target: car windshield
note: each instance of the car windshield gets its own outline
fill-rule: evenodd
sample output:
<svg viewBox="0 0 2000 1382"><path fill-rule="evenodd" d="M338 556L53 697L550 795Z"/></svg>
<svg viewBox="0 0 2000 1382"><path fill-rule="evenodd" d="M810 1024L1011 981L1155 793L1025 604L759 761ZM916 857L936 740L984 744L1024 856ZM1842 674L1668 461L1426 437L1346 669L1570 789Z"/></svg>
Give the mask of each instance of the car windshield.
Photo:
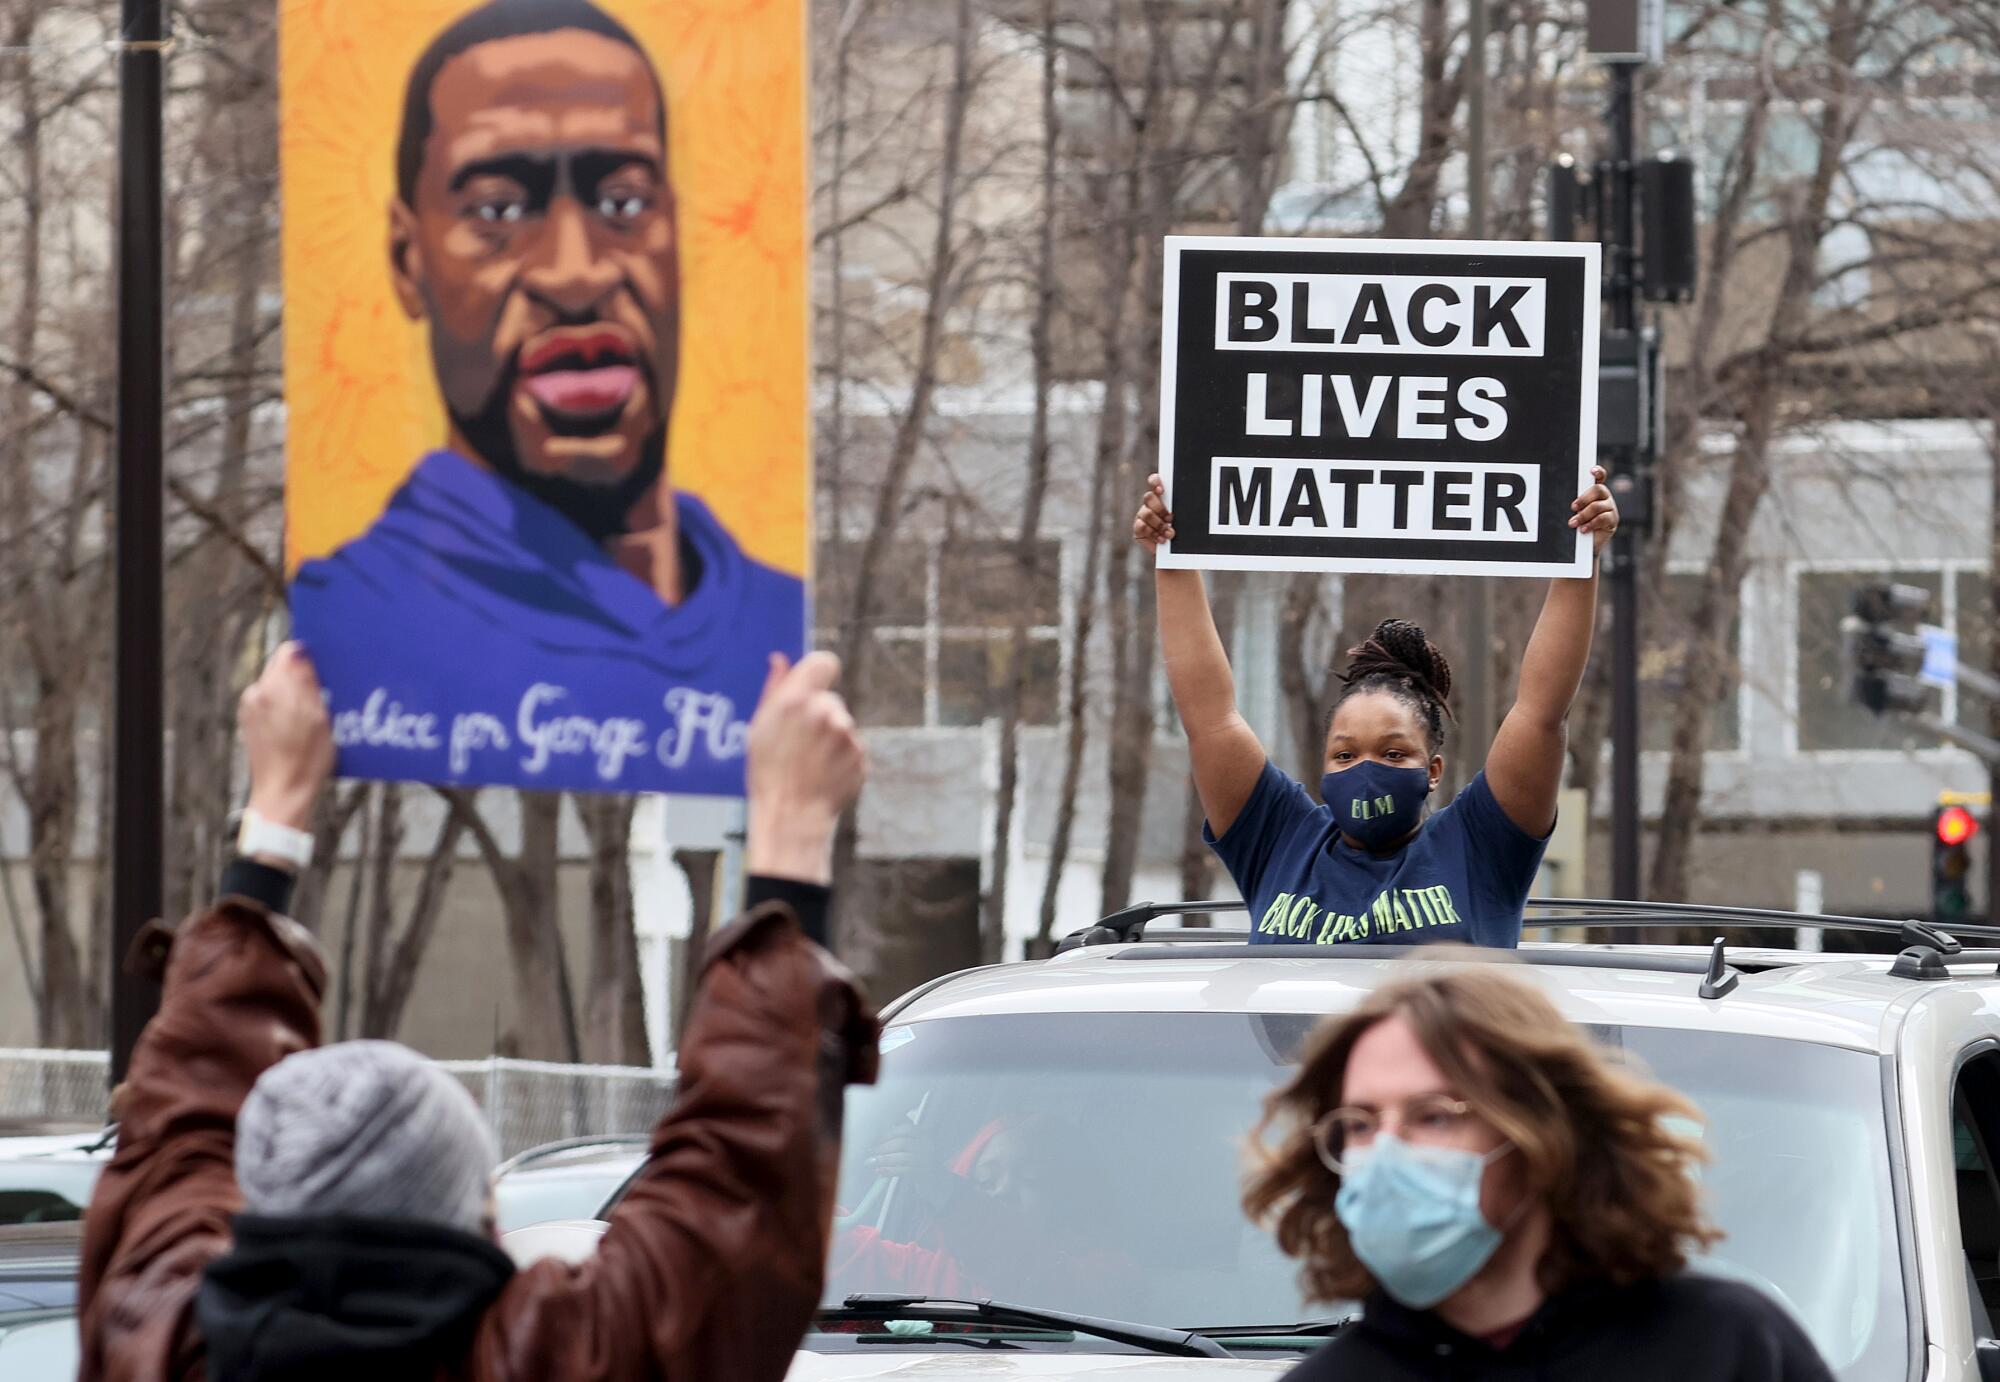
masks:
<svg viewBox="0 0 2000 1382"><path fill-rule="evenodd" d="M1351 1314L1351 1306L1303 1300L1296 1265L1245 1219L1239 1204L1243 1140L1316 1018L1296 1015L1112 1013L995 1015L914 1022L887 1031L880 1083L851 1090L827 1305L853 1294L886 1292L975 1297L1180 1328L1285 1325ZM1703 1109L1712 1161L1702 1172L1714 1218L1728 1236L1697 1268L1750 1281L1791 1308L1844 1382L1903 1375L1907 1362L1906 1328L1878 1065L1870 1055L1800 1042L1663 1028L1592 1027L1592 1035L1687 1094Z"/></svg>
<svg viewBox="0 0 2000 1382"><path fill-rule="evenodd" d="M35 1322L11 1328L0 1322L0 1376L11 1382L65 1382L76 1377L80 1361L80 1348L76 1319L71 1316Z"/></svg>

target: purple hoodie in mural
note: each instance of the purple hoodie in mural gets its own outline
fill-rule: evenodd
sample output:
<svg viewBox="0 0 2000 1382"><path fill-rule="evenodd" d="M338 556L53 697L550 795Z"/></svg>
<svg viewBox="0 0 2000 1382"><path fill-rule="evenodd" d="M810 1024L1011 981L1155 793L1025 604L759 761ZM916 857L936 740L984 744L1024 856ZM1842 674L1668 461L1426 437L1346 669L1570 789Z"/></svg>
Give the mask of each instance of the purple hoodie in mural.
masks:
<svg viewBox="0 0 2000 1382"><path fill-rule="evenodd" d="M678 529L691 589L677 606L620 567L561 513L453 451L425 456L368 531L327 558L303 563L290 588L293 622L328 691L343 776L557 789L741 794L746 728L764 681L769 653L802 654L807 620L803 582L748 558L699 499L675 494Z"/></svg>

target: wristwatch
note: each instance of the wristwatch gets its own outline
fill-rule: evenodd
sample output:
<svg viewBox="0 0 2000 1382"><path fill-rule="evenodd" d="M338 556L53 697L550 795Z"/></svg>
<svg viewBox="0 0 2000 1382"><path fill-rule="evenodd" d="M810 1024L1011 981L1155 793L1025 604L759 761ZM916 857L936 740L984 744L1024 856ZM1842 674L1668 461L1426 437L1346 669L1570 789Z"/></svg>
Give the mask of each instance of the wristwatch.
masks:
<svg viewBox="0 0 2000 1382"><path fill-rule="evenodd" d="M312 832L297 829L271 821L251 809L243 812L237 839L237 853L246 858L264 858L278 861L297 871L302 871L311 864L314 852L315 838Z"/></svg>

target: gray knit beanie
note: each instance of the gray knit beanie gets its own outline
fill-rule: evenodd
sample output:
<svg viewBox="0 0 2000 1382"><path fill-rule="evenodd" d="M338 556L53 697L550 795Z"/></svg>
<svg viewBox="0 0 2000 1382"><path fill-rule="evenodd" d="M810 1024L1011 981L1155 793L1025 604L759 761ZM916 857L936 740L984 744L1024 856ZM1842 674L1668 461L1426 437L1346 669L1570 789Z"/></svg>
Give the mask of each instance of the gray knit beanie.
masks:
<svg viewBox="0 0 2000 1382"><path fill-rule="evenodd" d="M494 1139L475 1101L458 1081L408 1048L390 1041L366 1040L339 1043L291 1055L262 1073L245 1102L238 1118L235 1166L248 1213L267 1216L345 1215L422 1220L472 1232L481 1232L498 1157Z"/></svg>

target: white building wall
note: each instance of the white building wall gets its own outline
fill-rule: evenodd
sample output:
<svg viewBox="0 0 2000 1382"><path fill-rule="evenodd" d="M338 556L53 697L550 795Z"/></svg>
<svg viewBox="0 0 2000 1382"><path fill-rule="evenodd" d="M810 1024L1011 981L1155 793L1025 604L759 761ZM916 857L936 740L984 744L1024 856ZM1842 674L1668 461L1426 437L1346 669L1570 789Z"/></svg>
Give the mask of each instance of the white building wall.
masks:
<svg viewBox="0 0 2000 1382"><path fill-rule="evenodd" d="M1782 440L1775 449L1773 482L1753 526L1741 631L1740 748L1707 754L1703 802L1708 817L1871 819L1923 816L1934 808L1939 790L1984 787L1986 767L1966 751L1940 745L1911 753L1893 750L1813 750L1800 747L1799 578L1813 571L1869 572L1985 570L1989 546L1992 457L1977 426L1948 420L1839 424ZM1669 556L1674 570L1699 572L1712 560L1732 441L1722 436L1709 446L1702 470L1686 485L1686 511ZM1667 754L1649 751L1642 764L1646 813L1658 814L1667 769ZM1646 704L1644 715L1669 714L1667 705ZM1946 718L1955 713L1956 698L1946 697Z"/></svg>

